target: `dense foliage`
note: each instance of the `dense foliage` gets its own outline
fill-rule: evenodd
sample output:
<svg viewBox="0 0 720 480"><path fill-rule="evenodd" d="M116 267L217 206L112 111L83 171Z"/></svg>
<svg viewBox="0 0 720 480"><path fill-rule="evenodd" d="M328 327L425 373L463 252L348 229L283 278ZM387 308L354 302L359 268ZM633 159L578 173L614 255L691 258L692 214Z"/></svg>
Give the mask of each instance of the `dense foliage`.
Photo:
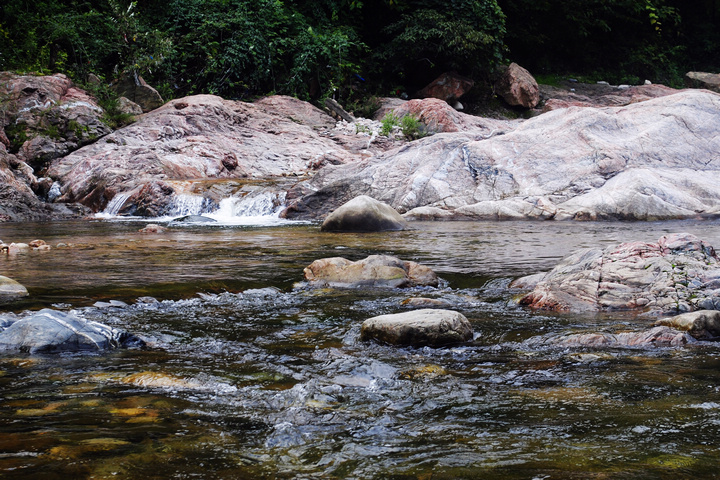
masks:
<svg viewBox="0 0 720 480"><path fill-rule="evenodd" d="M82 82L90 72L110 81L124 71L138 71L168 99L192 93L216 93L233 99L278 92L308 99L334 94L348 100L370 93L413 92L444 71L453 70L480 81L490 78L498 65L511 58L537 73L605 74L608 80L632 82L648 79L677 85L683 72L691 69L720 70L720 1L683 2L675 0L174 0L131 2L125 0L4 0L0 6L0 70L18 70L45 73L61 71Z"/></svg>

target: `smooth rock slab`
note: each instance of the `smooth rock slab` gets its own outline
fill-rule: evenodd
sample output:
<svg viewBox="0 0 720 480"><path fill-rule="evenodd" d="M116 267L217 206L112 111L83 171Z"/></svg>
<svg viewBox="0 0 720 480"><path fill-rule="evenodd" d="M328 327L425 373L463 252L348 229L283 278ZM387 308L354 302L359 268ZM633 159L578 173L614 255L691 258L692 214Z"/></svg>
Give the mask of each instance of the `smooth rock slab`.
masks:
<svg viewBox="0 0 720 480"><path fill-rule="evenodd" d="M344 204L329 214L321 226L321 231L356 232L397 231L406 229L408 225L405 219L393 208L366 195L361 195Z"/></svg>
<svg viewBox="0 0 720 480"><path fill-rule="evenodd" d="M364 321L361 328L361 340L375 340L393 345L414 346L428 346L435 347L456 344L468 341L474 337L472 327L466 317L460 313L451 310L423 309L403 313L384 315L373 317Z"/></svg>
<svg viewBox="0 0 720 480"><path fill-rule="evenodd" d="M139 346L143 344L141 340L128 333L96 322L90 321L65 313L48 309L44 309L38 312L14 322L0 333L0 352L50 353L87 351L95 352L133 345Z"/></svg>
<svg viewBox="0 0 720 480"><path fill-rule="evenodd" d="M400 288L418 286L437 286L439 281L437 276L430 268L411 261L403 261L395 257L384 255L372 255L356 262L340 257L335 257L316 260L304 269L305 278L313 285L336 287L381 287Z"/></svg>

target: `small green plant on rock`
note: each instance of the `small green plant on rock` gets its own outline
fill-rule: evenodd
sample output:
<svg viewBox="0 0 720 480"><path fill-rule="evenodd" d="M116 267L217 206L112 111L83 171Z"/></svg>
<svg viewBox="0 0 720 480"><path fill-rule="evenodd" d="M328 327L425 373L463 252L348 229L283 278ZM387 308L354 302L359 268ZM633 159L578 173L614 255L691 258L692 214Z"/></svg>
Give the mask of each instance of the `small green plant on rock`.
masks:
<svg viewBox="0 0 720 480"><path fill-rule="evenodd" d="M405 137L411 140L421 138L427 135L424 124L415 116L410 113L402 118L400 127Z"/></svg>
<svg viewBox="0 0 720 480"><path fill-rule="evenodd" d="M397 116L391 111L385 115L381 121L382 125L381 132L380 130L381 135L385 136L389 136L392 132L394 127L399 126L399 120Z"/></svg>

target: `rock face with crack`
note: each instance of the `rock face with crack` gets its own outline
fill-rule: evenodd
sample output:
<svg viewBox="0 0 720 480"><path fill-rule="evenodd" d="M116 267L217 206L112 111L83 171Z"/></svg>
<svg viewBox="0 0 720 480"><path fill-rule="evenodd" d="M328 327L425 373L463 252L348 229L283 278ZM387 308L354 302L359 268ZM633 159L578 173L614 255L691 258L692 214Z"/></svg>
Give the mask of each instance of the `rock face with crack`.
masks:
<svg viewBox="0 0 720 480"><path fill-rule="evenodd" d="M702 309L720 309L720 260L711 245L690 234L672 234L661 237L657 243L632 242L604 249L587 249L575 253L565 259L551 271L541 277L533 276L534 288L519 302L532 308L559 311L638 310L659 313L676 313Z"/></svg>

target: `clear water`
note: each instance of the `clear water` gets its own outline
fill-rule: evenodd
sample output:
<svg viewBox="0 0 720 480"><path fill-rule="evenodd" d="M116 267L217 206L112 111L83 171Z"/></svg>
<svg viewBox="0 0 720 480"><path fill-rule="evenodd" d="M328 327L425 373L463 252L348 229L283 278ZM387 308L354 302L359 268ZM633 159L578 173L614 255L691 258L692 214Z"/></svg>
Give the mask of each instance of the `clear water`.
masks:
<svg viewBox="0 0 720 480"><path fill-rule="evenodd" d="M549 333L645 328L653 320L622 313L586 316L537 314L515 305L509 282L519 276L546 270L575 249L634 240L654 241L664 233L687 231L720 246L720 223L713 221L638 223L473 222L415 223L413 231L376 234L321 234L316 224L257 227L211 225L172 227L165 234L140 235L141 222L88 221L46 224L1 224L0 240L26 242L39 238L61 248L0 257L0 273L20 281L31 292L29 299L0 307L3 316L47 307L64 310L145 336L152 348L88 355L0 357L0 478L74 479L137 478L286 478L429 479L462 478L541 479L632 478L714 478L720 466L720 350L713 343L675 349L584 350L528 347L523 340ZM466 346L437 349L397 348L359 341L359 325L366 317L403 310L402 301L414 295L445 299L470 319L477 337ZM445 280L441 288L394 291L308 289L302 282L302 269L317 258L336 256L358 259L374 253L390 254L429 265Z"/></svg>

